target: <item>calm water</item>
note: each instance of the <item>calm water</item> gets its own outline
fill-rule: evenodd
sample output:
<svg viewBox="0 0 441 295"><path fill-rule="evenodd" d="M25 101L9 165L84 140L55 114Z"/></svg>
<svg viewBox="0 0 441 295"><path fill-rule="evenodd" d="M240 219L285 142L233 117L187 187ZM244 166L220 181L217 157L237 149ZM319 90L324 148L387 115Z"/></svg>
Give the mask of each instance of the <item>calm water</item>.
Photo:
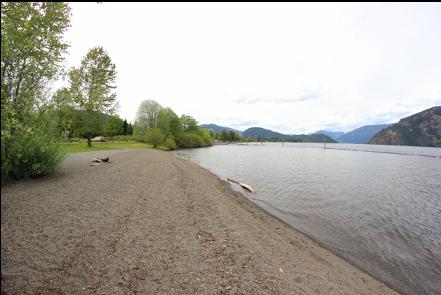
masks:
<svg viewBox="0 0 441 295"><path fill-rule="evenodd" d="M244 194L252 201L364 270L405 294L441 294L441 148L433 148L339 144L328 144L326 151L321 144L267 143L262 146L260 144L216 146L209 148L176 151L179 156L186 158L213 172L223 179L229 177L249 184L257 191L256 195Z"/></svg>

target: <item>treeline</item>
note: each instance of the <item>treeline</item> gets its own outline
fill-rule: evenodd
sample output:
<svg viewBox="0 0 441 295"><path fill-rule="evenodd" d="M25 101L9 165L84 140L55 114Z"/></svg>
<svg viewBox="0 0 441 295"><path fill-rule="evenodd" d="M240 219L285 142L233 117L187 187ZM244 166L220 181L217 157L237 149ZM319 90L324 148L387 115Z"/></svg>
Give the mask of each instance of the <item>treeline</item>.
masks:
<svg viewBox="0 0 441 295"><path fill-rule="evenodd" d="M98 135L111 136L132 136L140 140L150 142L155 146L164 145L171 149L178 147L195 147L211 145L212 138L209 132L198 127L195 119L185 115L178 117L170 108L162 108L157 102L154 109L149 108L150 103L143 103L138 111L136 124L131 124L114 114L119 104L116 97L116 67L103 47L92 47L83 58L78 66L68 69L63 68L64 57L67 52L68 44L62 37L70 25L71 10L68 4L56 2L1 2L1 183L10 178L36 177L48 174L59 167L65 156L62 143L75 137L87 139L88 146L92 145L91 138ZM50 86L62 77L66 78L66 86L54 92Z"/></svg>
<svg viewBox="0 0 441 295"><path fill-rule="evenodd" d="M162 145L171 150L178 148L188 148L212 146L213 134L208 129L200 128L197 121L192 117L188 115L183 115L180 117L170 108L163 108L160 104L153 100L146 100L141 103L137 112L134 128L134 137L143 139L155 147Z"/></svg>
<svg viewBox="0 0 441 295"><path fill-rule="evenodd" d="M52 110L53 114L52 115L54 123L61 139L68 141L71 141L72 139L87 138L89 129L85 128L88 114L82 111L73 109L65 110L57 107ZM94 113L92 120L92 127L90 133L91 137L98 136L102 136L111 137L123 135L133 135L133 125L125 119L124 120L116 114L110 115L102 113Z"/></svg>
<svg viewBox="0 0 441 295"><path fill-rule="evenodd" d="M70 9L67 3L39 2L1 2L1 130L1 177L2 183L9 178L35 177L47 174L55 170L63 160L65 155L61 142L74 136L85 136L91 146L91 136L102 131L111 134L120 133L124 123L115 116L103 121L99 114L114 114L117 107L116 92L116 67L105 50L101 47L91 48L82 59L80 65L65 71L62 64L69 44L63 40L63 35L70 25ZM68 86L53 93L51 86L53 82L60 79L65 72Z"/></svg>
<svg viewBox="0 0 441 295"><path fill-rule="evenodd" d="M226 131L228 130L223 130L221 131L216 133L215 132L213 136L215 140L225 141L230 142L242 141L242 139L240 135L232 130Z"/></svg>

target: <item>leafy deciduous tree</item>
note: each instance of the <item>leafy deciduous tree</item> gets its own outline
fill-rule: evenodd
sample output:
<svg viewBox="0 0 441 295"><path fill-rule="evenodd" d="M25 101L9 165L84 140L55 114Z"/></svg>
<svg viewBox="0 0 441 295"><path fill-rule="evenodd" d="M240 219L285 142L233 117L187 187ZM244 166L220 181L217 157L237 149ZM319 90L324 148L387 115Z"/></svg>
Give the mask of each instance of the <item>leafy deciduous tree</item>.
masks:
<svg viewBox="0 0 441 295"><path fill-rule="evenodd" d="M91 146L91 138L94 128L93 121L99 112L108 114L112 114L115 110L117 106L115 88L116 72L116 68L106 51L101 47L96 47L91 49L82 60L79 68L74 68L69 71L70 91L73 98L76 103L79 110L85 111L87 115L86 122L86 133L88 146Z"/></svg>
<svg viewBox="0 0 441 295"><path fill-rule="evenodd" d="M2 135L4 131L13 132L22 126L25 128L33 124L29 121L36 118L31 113L39 110L47 101L47 85L60 71L62 64L63 57L68 45L62 38L64 33L70 25L70 9L68 5L63 3L39 2L1 2L1 91Z"/></svg>
<svg viewBox="0 0 441 295"><path fill-rule="evenodd" d="M164 142L164 136L162 132L157 128L148 128L145 134L145 141L148 143L152 144L155 149L156 147Z"/></svg>
<svg viewBox="0 0 441 295"><path fill-rule="evenodd" d="M107 120L104 125L104 131L106 135L111 136L120 135L124 134L123 125L124 127L124 122L128 123L127 122L122 120L119 116L115 115L111 115Z"/></svg>
<svg viewBox="0 0 441 295"><path fill-rule="evenodd" d="M2 181L9 177L21 177L27 175L37 176L48 173L54 169L63 158L61 148L44 128L48 126L43 118L48 105L48 83L59 74L62 67L63 54L69 45L63 40L63 34L70 25L70 7L64 3L32 2L1 2L1 156L1 175Z"/></svg>
<svg viewBox="0 0 441 295"><path fill-rule="evenodd" d="M182 125L184 130L188 132L196 131L199 128L198 123L194 118L188 115L182 115L180 119Z"/></svg>
<svg viewBox="0 0 441 295"><path fill-rule="evenodd" d="M145 132L147 128L155 128L157 124L159 115L161 110L162 110L162 106L160 104L153 100L144 100L140 105L137 112L136 121L137 126L139 131L141 132Z"/></svg>

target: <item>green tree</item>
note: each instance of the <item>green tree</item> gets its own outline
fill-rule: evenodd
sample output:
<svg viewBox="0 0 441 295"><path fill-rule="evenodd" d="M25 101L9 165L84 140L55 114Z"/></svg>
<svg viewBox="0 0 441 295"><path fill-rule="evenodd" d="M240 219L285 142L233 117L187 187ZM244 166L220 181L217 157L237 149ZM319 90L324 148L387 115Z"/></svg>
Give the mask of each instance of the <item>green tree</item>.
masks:
<svg viewBox="0 0 441 295"><path fill-rule="evenodd" d="M131 122L128 124L127 133L127 135L133 135L133 126Z"/></svg>
<svg viewBox="0 0 441 295"><path fill-rule="evenodd" d="M236 141L240 139L240 137L237 133L232 130L231 130L227 133L229 133L229 140L232 141Z"/></svg>
<svg viewBox="0 0 441 295"><path fill-rule="evenodd" d="M180 119L179 118L174 112L171 108L165 108L160 111L158 118L157 127L163 132L166 137L171 136L175 137L178 133L183 131L183 130Z"/></svg>
<svg viewBox="0 0 441 295"><path fill-rule="evenodd" d="M128 135L128 128L129 126L126 119L124 119L122 127L123 132L122 130L122 134L124 135Z"/></svg>
<svg viewBox="0 0 441 295"><path fill-rule="evenodd" d="M63 157L59 146L55 141L55 135L49 130L45 130L51 125L46 123L46 114L49 109L49 84L61 73L63 57L68 45L63 39L63 34L70 25L70 7L64 3L32 2L1 2L1 158L2 183L8 177L20 177L28 175L36 176L46 174L53 170L59 164Z"/></svg>
<svg viewBox="0 0 441 295"><path fill-rule="evenodd" d="M137 112L136 118L136 122L139 132L143 133L149 128L153 128L157 127L157 124L160 112L162 110L162 106L154 100L144 100L140 105Z"/></svg>
<svg viewBox="0 0 441 295"><path fill-rule="evenodd" d="M62 88L57 91L54 95L52 101L53 107L56 115L57 125L57 130L61 136L66 137L70 140L73 134L74 128L73 128L76 117L76 111L71 97L69 92L67 88Z"/></svg>
<svg viewBox="0 0 441 295"><path fill-rule="evenodd" d="M146 130L145 137L145 141L148 143L152 144L154 148L155 148L164 142L164 136L162 132L157 128L150 128Z"/></svg>
<svg viewBox="0 0 441 295"><path fill-rule="evenodd" d="M177 146L175 140L171 137L169 137L165 140L164 145L170 150L175 150Z"/></svg>
<svg viewBox="0 0 441 295"><path fill-rule="evenodd" d="M219 138L220 140L225 141L229 141L230 137L229 139L229 134L226 130L222 130L220 133Z"/></svg>
<svg viewBox="0 0 441 295"><path fill-rule="evenodd" d="M124 134L123 127L125 121L122 120L119 116L115 115L111 115L106 121L104 125L104 131L106 135L111 136L119 135Z"/></svg>
<svg viewBox="0 0 441 295"><path fill-rule="evenodd" d="M182 115L180 119L184 131L188 132L197 131L199 127L198 124L198 122L192 117L188 115Z"/></svg>
<svg viewBox="0 0 441 295"><path fill-rule="evenodd" d="M69 71L70 92L78 108L86 113L86 119L85 126L88 146L91 146L91 137L96 127L95 121L98 113L113 114L117 106L116 95L115 91L116 87L115 83L116 77L116 67L105 50L101 47L96 47L91 49L82 60L79 68L74 68Z"/></svg>
<svg viewBox="0 0 441 295"><path fill-rule="evenodd" d="M6 127L11 133L20 128L20 126L32 125L38 116L29 116L36 111L43 111L42 107L47 105L47 86L60 72L62 65L63 57L68 45L62 38L64 33L70 25L70 9L67 4L61 3L33 2L1 2L1 93L2 133ZM10 122L14 122L12 127Z"/></svg>

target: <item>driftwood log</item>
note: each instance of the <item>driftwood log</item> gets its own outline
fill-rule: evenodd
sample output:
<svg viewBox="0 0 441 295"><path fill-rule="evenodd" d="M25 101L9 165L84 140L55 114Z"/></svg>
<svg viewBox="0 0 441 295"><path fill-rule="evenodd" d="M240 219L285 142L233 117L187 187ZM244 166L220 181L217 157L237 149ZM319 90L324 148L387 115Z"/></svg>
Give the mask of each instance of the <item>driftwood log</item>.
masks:
<svg viewBox="0 0 441 295"><path fill-rule="evenodd" d="M109 162L109 157L105 157L107 158L94 158L93 157L92 162L99 162L97 163L105 162Z"/></svg>
<svg viewBox="0 0 441 295"><path fill-rule="evenodd" d="M246 190L252 193L255 193L255 190L249 185L232 179L228 178L227 179L227 180L233 183L235 183L239 185Z"/></svg>
<svg viewBox="0 0 441 295"><path fill-rule="evenodd" d="M90 164L91 166L95 166L105 163L110 163L109 158L110 157L105 157L107 158L92 158L92 164Z"/></svg>

